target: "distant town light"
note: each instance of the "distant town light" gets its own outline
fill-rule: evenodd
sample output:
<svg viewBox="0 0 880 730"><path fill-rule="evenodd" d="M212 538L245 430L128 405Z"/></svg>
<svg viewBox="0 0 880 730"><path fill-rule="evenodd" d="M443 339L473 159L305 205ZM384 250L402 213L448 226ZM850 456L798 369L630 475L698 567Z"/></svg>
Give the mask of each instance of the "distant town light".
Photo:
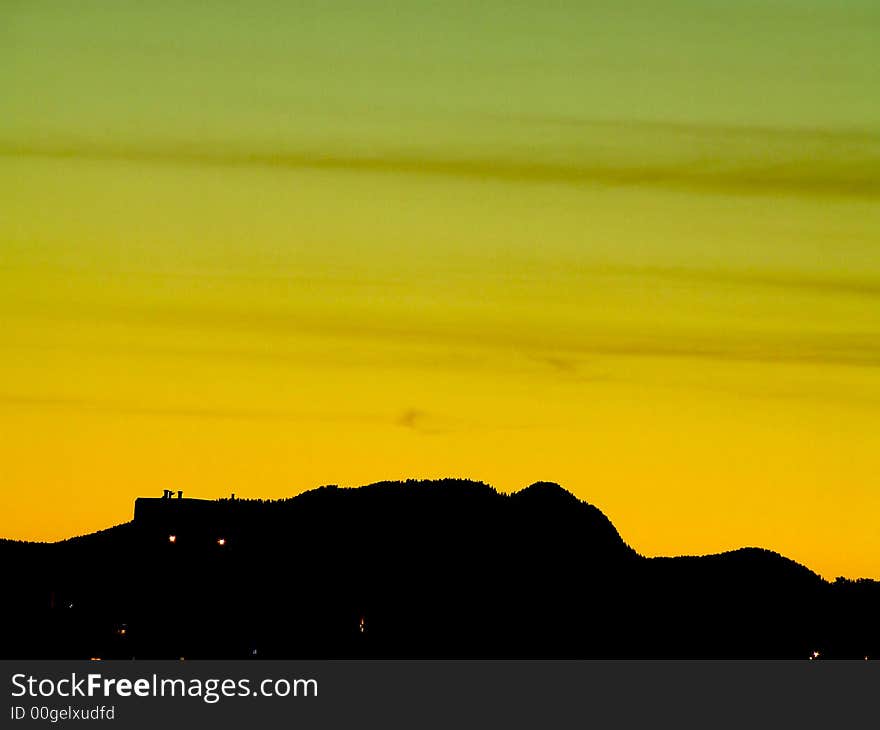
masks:
<svg viewBox="0 0 880 730"><path fill-rule="evenodd" d="M359 629L360 633L365 633L365 618L361 617L359 621Z"/></svg>
<svg viewBox="0 0 880 730"><path fill-rule="evenodd" d="M226 542L225 538L221 538L217 539L217 544L222 547L223 546L227 543Z"/></svg>
<svg viewBox="0 0 880 730"><path fill-rule="evenodd" d="M169 534L168 539L169 543L175 543L177 538L176 535L172 535L174 534L170 535Z"/></svg>

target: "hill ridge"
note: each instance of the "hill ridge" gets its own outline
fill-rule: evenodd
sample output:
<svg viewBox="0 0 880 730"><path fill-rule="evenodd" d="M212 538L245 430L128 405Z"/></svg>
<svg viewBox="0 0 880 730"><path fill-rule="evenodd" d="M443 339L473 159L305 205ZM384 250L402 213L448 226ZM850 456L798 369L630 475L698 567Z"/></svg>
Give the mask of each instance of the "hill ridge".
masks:
<svg viewBox="0 0 880 730"><path fill-rule="evenodd" d="M880 654L880 635L875 618L880 608L880 583L856 581L829 583L802 566L765 548L746 548L710 556L645 558L628 546L604 512L554 483L536 483L509 495L483 483L451 479L379 482L356 489L327 485L281 500L138 498L133 521L58 543L0 543L8 585L16 587L0 606L0 649L9 657L246 657L282 658L405 657L654 657L805 657L816 650L827 656L858 657Z"/></svg>

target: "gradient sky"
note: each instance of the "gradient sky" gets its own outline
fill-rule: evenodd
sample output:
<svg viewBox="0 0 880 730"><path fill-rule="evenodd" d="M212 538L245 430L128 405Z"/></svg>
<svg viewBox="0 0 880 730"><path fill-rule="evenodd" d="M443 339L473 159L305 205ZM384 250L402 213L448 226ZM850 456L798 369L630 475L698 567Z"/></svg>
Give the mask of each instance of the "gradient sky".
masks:
<svg viewBox="0 0 880 730"><path fill-rule="evenodd" d="M775 549L826 575L880 577L880 7L875 0L649 1L237 2L4 0L0 16L0 536L53 540L129 520L134 497L179 488L191 496L287 496L324 483L356 485L385 478L467 476L512 491L537 480L555 480L602 509L634 547L645 554L708 553L751 544Z"/></svg>

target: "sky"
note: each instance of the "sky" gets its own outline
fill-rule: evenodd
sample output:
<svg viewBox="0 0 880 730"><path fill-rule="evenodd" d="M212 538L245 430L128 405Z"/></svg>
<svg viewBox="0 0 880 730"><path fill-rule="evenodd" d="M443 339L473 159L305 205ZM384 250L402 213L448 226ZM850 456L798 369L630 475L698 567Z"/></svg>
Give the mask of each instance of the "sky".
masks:
<svg viewBox="0 0 880 730"><path fill-rule="evenodd" d="M636 0L339 2L251 2L5 0L0 6L0 536L51 541L130 520L134 498L180 489L192 497L285 497L322 484L357 485L394 478L469 477L511 492L539 480L556 481L605 512L630 544L645 555L705 554L750 545L774 549L824 575L880 578L880 63L880 6L873 0Z"/></svg>

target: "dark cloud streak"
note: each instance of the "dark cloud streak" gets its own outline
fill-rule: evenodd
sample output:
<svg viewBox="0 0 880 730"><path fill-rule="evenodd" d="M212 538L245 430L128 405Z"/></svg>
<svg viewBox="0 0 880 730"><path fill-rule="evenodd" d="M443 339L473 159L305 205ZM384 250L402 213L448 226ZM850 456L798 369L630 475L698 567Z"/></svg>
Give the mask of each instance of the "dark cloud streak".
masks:
<svg viewBox="0 0 880 730"><path fill-rule="evenodd" d="M85 141L28 143L12 140L0 141L1 157L222 167L265 168L280 170L307 170L430 176L522 183L640 187L748 195L788 195L870 199L880 196L880 142L874 137L860 140L841 132L842 145L859 144L862 153L815 158L808 154L795 154L785 145L756 154L724 156L723 139L714 159L692 158L676 162L641 162L621 157L612 161L593 159L582 153L566 161L469 156L432 156L389 151L376 155L339 154L300 150L239 149L233 146L211 148L192 143L119 144Z"/></svg>
<svg viewBox="0 0 880 730"><path fill-rule="evenodd" d="M208 420L232 420L293 422L298 421L309 422L366 421L381 421L383 417L358 414L337 414L296 412L276 410L248 409L209 406L201 407L186 407L172 406L164 407L144 406L139 404L106 402L90 398L59 396L26 396L7 394L0 394L0 406L13 407L58 409L78 411L88 411L111 415L158 417L178 417Z"/></svg>
<svg viewBox="0 0 880 730"><path fill-rule="evenodd" d="M705 269L668 266L612 266L602 267L585 267L584 274L641 277L697 284L707 284L737 287L757 287L826 295L844 295L871 298L880 297L880 276L859 276L787 271L737 270Z"/></svg>
<svg viewBox="0 0 880 730"><path fill-rule="evenodd" d="M735 362L880 367L880 331L825 332L808 330L767 332L744 329L725 331L672 328L648 331L639 326L596 329L588 324L562 323L558 327L540 329L522 328L514 320L503 326L495 322L480 322L478 318L466 324L433 318L395 316L352 322L343 312L321 315L317 313L229 308L140 307L131 305L104 308L74 307L49 315L53 321L87 321L188 332L228 331L284 337L344 338L353 342L385 341L401 345L441 345L447 353L481 350L523 354L533 358L555 360L549 364L557 369L572 357L599 356L628 358L691 359Z"/></svg>

